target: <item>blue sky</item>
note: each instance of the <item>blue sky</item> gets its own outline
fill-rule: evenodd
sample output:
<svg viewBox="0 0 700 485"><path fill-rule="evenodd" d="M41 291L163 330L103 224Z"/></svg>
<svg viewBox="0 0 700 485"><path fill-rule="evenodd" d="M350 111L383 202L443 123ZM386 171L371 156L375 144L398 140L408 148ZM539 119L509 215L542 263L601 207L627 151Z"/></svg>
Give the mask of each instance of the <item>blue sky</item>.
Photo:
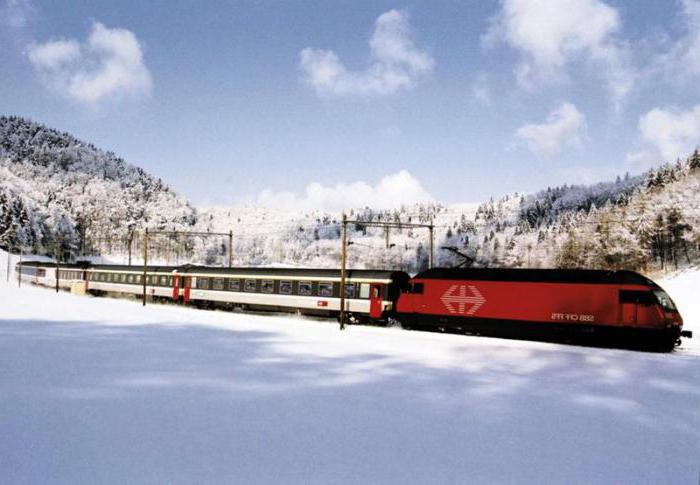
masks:
<svg viewBox="0 0 700 485"><path fill-rule="evenodd" d="M700 139L700 107L697 88L700 75L700 2L693 0L644 1L550 0L364 2L360 1L141 2L0 0L0 112L29 117L108 149L164 179L197 204L221 204L254 201L331 207L344 205L354 196L378 205L430 198L448 203L474 201L514 191L532 191L553 184L598 181L628 171L636 173L659 161L685 155Z"/></svg>

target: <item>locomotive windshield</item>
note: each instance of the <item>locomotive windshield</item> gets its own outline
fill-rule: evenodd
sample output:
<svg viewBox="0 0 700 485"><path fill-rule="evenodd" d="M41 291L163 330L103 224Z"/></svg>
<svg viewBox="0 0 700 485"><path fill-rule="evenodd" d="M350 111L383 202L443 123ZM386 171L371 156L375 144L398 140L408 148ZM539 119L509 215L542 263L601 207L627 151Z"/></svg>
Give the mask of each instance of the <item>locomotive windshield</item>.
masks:
<svg viewBox="0 0 700 485"><path fill-rule="evenodd" d="M662 290L654 290L653 292L658 302L663 308L664 310L673 312L678 311L674 303L666 292Z"/></svg>

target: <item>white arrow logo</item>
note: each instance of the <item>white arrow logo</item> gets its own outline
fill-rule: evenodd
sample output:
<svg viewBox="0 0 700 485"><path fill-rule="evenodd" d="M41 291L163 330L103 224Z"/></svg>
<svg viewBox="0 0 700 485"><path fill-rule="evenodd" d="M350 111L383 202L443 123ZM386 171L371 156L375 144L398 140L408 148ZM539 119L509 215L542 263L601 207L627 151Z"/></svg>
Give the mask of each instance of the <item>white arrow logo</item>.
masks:
<svg viewBox="0 0 700 485"><path fill-rule="evenodd" d="M457 313L471 315L475 313L486 301L486 300L475 286L460 285L454 284L440 298L444 305L450 313ZM471 296L467 296L467 289L471 292ZM467 311L467 304L471 304L471 308Z"/></svg>

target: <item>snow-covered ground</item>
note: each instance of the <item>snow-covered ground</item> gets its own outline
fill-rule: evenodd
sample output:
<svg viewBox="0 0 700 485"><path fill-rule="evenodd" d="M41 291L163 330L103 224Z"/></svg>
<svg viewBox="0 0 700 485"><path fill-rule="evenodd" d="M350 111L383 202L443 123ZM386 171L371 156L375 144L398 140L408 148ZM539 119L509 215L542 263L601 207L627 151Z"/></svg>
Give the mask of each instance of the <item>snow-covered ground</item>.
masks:
<svg viewBox="0 0 700 485"><path fill-rule="evenodd" d="M700 357L692 346L671 354L657 354L352 326L345 333L329 322L285 316L266 316L197 310L165 305L142 306L134 301L84 297L3 283L0 314L0 463L3 483L652 483L697 484L700 463ZM688 272L662 282L683 310L689 327L700 331L700 306L694 293L700 286L700 272Z"/></svg>

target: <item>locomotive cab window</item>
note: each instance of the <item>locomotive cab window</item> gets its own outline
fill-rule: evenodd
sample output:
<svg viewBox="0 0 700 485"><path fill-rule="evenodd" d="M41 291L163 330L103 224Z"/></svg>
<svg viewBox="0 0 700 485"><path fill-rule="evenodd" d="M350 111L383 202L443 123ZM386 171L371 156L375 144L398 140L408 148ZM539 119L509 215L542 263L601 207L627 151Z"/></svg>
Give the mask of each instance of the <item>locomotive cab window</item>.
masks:
<svg viewBox="0 0 700 485"><path fill-rule="evenodd" d="M414 283L408 288L407 293L418 294L423 294L424 292L424 283Z"/></svg>
<svg viewBox="0 0 700 485"><path fill-rule="evenodd" d="M662 307L666 311L672 312L676 312L677 309L674 303L666 292L662 290L654 290L653 294L658 302Z"/></svg>

